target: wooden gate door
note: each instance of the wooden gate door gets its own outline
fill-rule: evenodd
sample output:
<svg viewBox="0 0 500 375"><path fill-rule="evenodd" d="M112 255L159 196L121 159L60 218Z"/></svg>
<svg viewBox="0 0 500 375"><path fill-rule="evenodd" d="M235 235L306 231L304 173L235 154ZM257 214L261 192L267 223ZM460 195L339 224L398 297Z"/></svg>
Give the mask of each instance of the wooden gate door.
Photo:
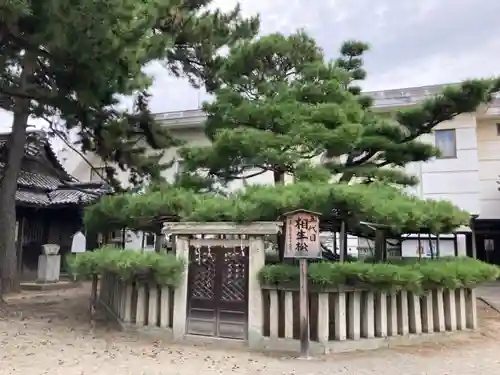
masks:
<svg viewBox="0 0 500 375"><path fill-rule="evenodd" d="M188 295L187 318L187 334L193 334L238 339L246 339L247 329L248 261L248 248L203 247L190 249L190 262L188 270Z"/></svg>

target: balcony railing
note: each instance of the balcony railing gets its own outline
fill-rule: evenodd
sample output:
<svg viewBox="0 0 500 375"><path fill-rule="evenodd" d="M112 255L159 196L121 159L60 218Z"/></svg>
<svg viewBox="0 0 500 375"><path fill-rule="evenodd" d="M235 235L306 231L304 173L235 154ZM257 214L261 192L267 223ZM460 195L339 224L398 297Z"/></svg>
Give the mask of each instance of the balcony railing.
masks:
<svg viewBox="0 0 500 375"><path fill-rule="evenodd" d="M158 120L170 120L187 119L199 117L204 117L205 115L202 109L192 109L192 110L176 111L170 112L166 112L155 114L155 118Z"/></svg>
<svg viewBox="0 0 500 375"><path fill-rule="evenodd" d="M375 108L381 108L405 106L416 104L441 92L445 85L439 85L437 86L430 86L426 88L411 89L408 91L403 90L399 91L395 90L387 91L380 91L366 92L365 94L373 98ZM203 110L199 109L192 109L190 110L166 112L155 114L156 119L169 121L174 120L180 120L201 119L205 117ZM500 94L495 94L495 100L488 106L487 114L500 115Z"/></svg>

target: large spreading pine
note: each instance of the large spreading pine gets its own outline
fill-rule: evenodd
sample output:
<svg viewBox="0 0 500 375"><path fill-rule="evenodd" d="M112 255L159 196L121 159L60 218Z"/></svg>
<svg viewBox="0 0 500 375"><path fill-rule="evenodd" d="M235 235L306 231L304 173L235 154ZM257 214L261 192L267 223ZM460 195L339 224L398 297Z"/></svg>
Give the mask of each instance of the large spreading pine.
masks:
<svg viewBox="0 0 500 375"><path fill-rule="evenodd" d="M399 186L416 183L416 177L405 175L403 167L410 162L425 161L437 154L435 147L417 140L420 135L431 132L435 126L462 113L473 112L482 103L490 101L499 84L497 80L472 80L446 89L440 94L408 109L396 111L393 115L381 114L371 107L371 99L362 95L359 83L365 76L361 57L367 48L365 44L353 41L343 44L340 59L328 62L313 39L302 31L289 36L273 34L235 44L223 60L215 77L216 88L213 100L203 106L207 113L206 134L213 144L202 147L187 146L180 151L185 163L185 171L173 186L164 186L140 195L128 194L105 198L86 211L86 225L96 228L141 228L158 219L193 221L244 221L276 220L285 212L300 208L320 212L326 220L335 210L343 215L350 231L358 230L361 220L385 225L395 234L425 230L434 233L448 232L467 222L470 215L445 201L422 200L402 193ZM275 185L249 186L239 191L223 195L210 188L236 180L245 180L265 173L273 175ZM286 174L295 176L295 183L284 185Z"/></svg>
<svg viewBox="0 0 500 375"><path fill-rule="evenodd" d="M299 178L318 177L311 165L320 158L329 171L325 178L331 173L335 181L348 183L357 175L359 182L387 181L403 184L416 183L415 178L403 174L402 167L410 162L425 161L437 154L436 148L417 139L420 135L431 132L435 126L462 113L475 111L480 104L491 100L491 93L497 90L497 81L473 80L444 90L442 94L410 109L397 111L393 117L381 115L371 109L371 99L362 95L357 82L365 78L361 55L368 49L365 44L353 41L345 43L341 49L341 57L335 61L327 61L313 39L301 32L290 36L276 34L245 41L232 48L223 65L219 78L220 88L215 91L215 99L203 107L207 113L206 133L213 144L207 147L185 148L182 152L188 168L193 171L208 170L208 174L224 181L249 178L268 172L273 172L275 183L281 183L287 173Z"/></svg>
<svg viewBox="0 0 500 375"><path fill-rule="evenodd" d="M144 179L159 178L162 166L158 164L164 150L177 142L164 129L154 122L148 108L148 89L152 80L142 71L148 63L159 59L174 74L187 75L192 82L201 82L209 89L215 87L215 74L223 60L217 55L219 49L242 38L254 36L258 27L258 19L242 19L238 7L228 13L205 10L211 0L154 0L148 1L126 0L78 0L74 1L52 0L10 0L0 3L0 107L14 114L5 167L2 171L0 186L0 254L2 291L16 288L15 211L15 193L26 141L26 130L29 117L43 118L62 125L63 130L76 129L83 151L94 151L105 161L131 171L132 182L138 184ZM133 112L117 110L119 96L133 96L137 102ZM115 170L109 168L108 177L112 179ZM158 153L146 153L146 148L158 150ZM54 128L58 135L62 128Z"/></svg>

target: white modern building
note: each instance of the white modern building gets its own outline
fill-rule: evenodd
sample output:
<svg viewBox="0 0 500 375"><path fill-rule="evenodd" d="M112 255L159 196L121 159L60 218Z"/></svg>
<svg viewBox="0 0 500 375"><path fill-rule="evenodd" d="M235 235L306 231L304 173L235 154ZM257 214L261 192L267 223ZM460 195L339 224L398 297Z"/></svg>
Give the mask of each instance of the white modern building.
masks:
<svg viewBox="0 0 500 375"><path fill-rule="evenodd" d="M481 107L476 113L461 115L450 121L439 124L431 134L424 135L422 139L434 144L441 150L442 156L424 163L415 163L407 166L407 171L419 178L420 182L417 186L411 188L410 192L422 198L448 200L477 217L476 226L478 230L477 243L478 256L500 263L500 257L494 249L500 248L500 194L497 180L500 173L500 98L487 107ZM157 114L159 120L172 131L173 135L192 145L210 144L203 131L205 115L200 109ZM426 98L440 92L445 85L437 85L372 92L368 92L375 100L374 106L381 111L388 112L414 105ZM86 155L87 162L77 155L68 151L62 151L61 157L65 162L67 170L78 179L95 181L101 178L88 164L89 161L98 171L105 167L96 155ZM449 236L454 241L442 241L441 254L465 253L466 242L471 246L471 236L463 234L458 237L454 235ZM418 248L417 241L421 243L420 252L426 253L422 240L418 241L412 237L402 243L402 252L406 255L414 255ZM165 161L173 159L177 161L170 169L165 171L165 178L172 179L181 166L175 149L169 149L165 156ZM272 183L272 177L270 173L249 180L248 183ZM358 242L357 238L349 238L348 245L352 253ZM127 182L127 173L121 172L120 179ZM362 248L368 245L359 243ZM147 241L152 245L152 240Z"/></svg>

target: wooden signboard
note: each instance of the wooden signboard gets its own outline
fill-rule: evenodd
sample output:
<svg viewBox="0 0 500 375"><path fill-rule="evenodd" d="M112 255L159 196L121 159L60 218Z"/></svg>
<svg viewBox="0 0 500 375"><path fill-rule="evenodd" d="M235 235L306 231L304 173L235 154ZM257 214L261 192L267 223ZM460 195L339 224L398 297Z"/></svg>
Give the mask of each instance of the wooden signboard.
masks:
<svg viewBox="0 0 500 375"><path fill-rule="evenodd" d="M285 234L286 238L285 245L285 258L298 258L300 266L300 291L299 295L300 305L300 329L301 355L307 357L308 355L310 343L309 321L308 280L307 272L308 266L308 259L312 259L321 258L321 247L319 237L319 218L320 214L305 210L297 210L285 214Z"/></svg>
<svg viewBox="0 0 500 375"><path fill-rule="evenodd" d="M310 259L321 258L321 249L319 235L319 218L320 214L314 212L303 210L297 210L285 214L285 232L286 238L284 258L308 258Z"/></svg>

